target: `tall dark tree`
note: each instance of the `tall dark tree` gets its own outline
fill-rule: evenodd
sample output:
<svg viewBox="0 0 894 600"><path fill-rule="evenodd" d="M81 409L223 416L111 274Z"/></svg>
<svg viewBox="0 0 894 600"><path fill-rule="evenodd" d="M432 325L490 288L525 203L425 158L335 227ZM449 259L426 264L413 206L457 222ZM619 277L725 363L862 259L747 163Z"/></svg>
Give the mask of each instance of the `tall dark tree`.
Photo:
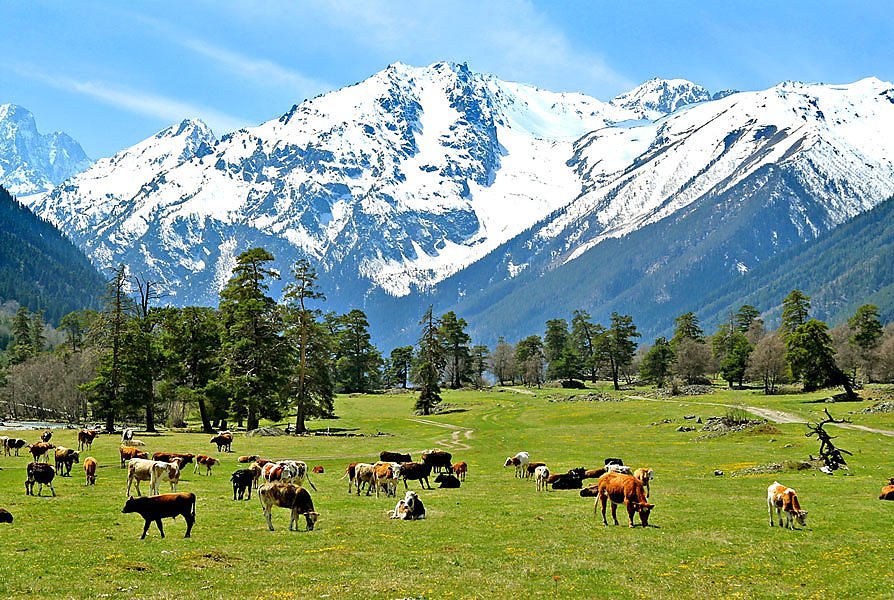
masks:
<svg viewBox="0 0 894 600"><path fill-rule="evenodd" d="M833 343L825 323L816 319L811 319L798 327L788 338L786 343L787 351L786 356L795 380L801 380L805 391L812 391L823 387L839 385L844 386L848 396L855 396L848 379L835 362Z"/></svg>
<svg viewBox="0 0 894 600"><path fill-rule="evenodd" d="M413 346L404 346L392 349L390 353L386 370L386 375L389 385L395 386L404 389L408 387L413 360Z"/></svg>
<svg viewBox="0 0 894 600"><path fill-rule="evenodd" d="M160 324L160 315L154 313L154 305L160 298L158 291L159 282L134 276L132 283L137 292L136 313L131 322L133 327L126 345L126 363L130 363L129 375L126 379L125 388L131 391L132 401L127 403L143 407L145 411L145 425L147 431L155 432L155 396L154 383L156 379L160 378L163 365L161 349L156 331Z"/></svg>
<svg viewBox="0 0 894 600"><path fill-rule="evenodd" d="M35 355L44 351L47 341L46 332L45 334L46 325L43 318L43 311L37 311L31 315L31 321L30 325L31 333L32 353Z"/></svg>
<svg viewBox="0 0 894 600"><path fill-rule="evenodd" d="M470 356L471 360L470 371L473 377L473 385L477 388L484 387L485 383L484 374L488 369L488 359L490 355L489 347L480 344L472 346Z"/></svg>
<svg viewBox="0 0 894 600"><path fill-rule="evenodd" d="M366 393L380 388L382 360L381 355L377 349L371 342L371 336L369 332L369 323L365 313L358 309L354 309L339 317L337 321L338 332L336 338L337 352L338 356L336 366L339 386L345 393Z"/></svg>
<svg viewBox="0 0 894 600"><path fill-rule="evenodd" d="M620 391L619 374L624 368L632 364L636 351L637 344L634 339L640 336L631 316L613 312L611 316L611 323L603 339L602 352L607 359L610 365L614 389Z"/></svg>
<svg viewBox="0 0 894 600"><path fill-rule="evenodd" d="M760 312L754 306L745 304L741 306L733 318L733 324L741 333L746 333L755 321L759 320Z"/></svg>
<svg viewBox="0 0 894 600"><path fill-rule="evenodd" d="M451 311L441 316L439 330L443 346L447 355L446 366L446 381L449 388L458 389L466 382L471 381L471 357L470 348L471 338L466 331L467 323L464 318L460 318L452 311Z"/></svg>
<svg viewBox="0 0 894 600"><path fill-rule="evenodd" d="M688 312L681 315L675 319L675 330L674 335L670 343L675 347L682 339L690 339L699 342L704 342L704 333L699 323L697 316L692 312Z"/></svg>
<svg viewBox="0 0 894 600"><path fill-rule="evenodd" d="M83 349L88 342L92 328L97 321L100 314L93 310L87 309L85 310L73 311L63 316L60 322L60 327L66 334L66 341L72 352L77 352Z"/></svg>
<svg viewBox="0 0 894 600"><path fill-rule="evenodd" d="M552 379L560 379L564 381L569 381L581 377L582 361L571 339L568 329L568 323L563 319L554 319L546 322L547 329L544 338L544 353L547 363L547 378Z"/></svg>
<svg viewBox="0 0 894 600"><path fill-rule="evenodd" d="M21 306L14 315L12 323L12 341L7 351L7 360L10 365L14 365L22 363L35 354L32 336L31 316L27 308Z"/></svg>
<svg viewBox="0 0 894 600"><path fill-rule="evenodd" d="M859 361L868 379L872 381L876 353L880 347L883 334L883 328L879 319L878 307L871 304L866 304L859 307L853 316L847 321L852 333L849 340L850 344L856 348L859 356Z"/></svg>
<svg viewBox="0 0 894 600"><path fill-rule="evenodd" d="M671 372L671 368L674 361L674 352L669 342L663 337L658 337L651 348L647 352L640 366L640 375L644 380L652 382L659 388L663 387Z"/></svg>
<svg viewBox="0 0 894 600"><path fill-rule="evenodd" d="M730 333L726 342L726 350L723 358L720 364L720 371L723 378L727 381L731 389L735 383L742 387L745 377L746 371L751 353L753 349L746 336L742 331L736 329Z"/></svg>
<svg viewBox="0 0 894 600"><path fill-rule="evenodd" d="M419 390L419 396L414 407L424 415L429 415L435 406L441 402L440 389L440 375L446 361L446 353L441 342L441 337L438 331L440 324L433 314L433 307L429 306L419 323L422 328L417 351L417 362L413 370L413 380Z"/></svg>
<svg viewBox="0 0 894 600"><path fill-rule="evenodd" d="M237 418L245 418L248 430L256 429L262 416L275 419L280 418L284 400L282 392L285 387L284 378L288 371L289 352L280 333L283 329L281 315L276 303L268 294L268 279L279 279L279 274L267 267L275 258L264 248L253 248L239 255L231 278L220 292L221 335L226 384L232 396L233 408Z"/></svg>
<svg viewBox="0 0 894 600"><path fill-rule="evenodd" d="M599 350L601 340L605 333L605 329L602 325L593 323L588 312L581 310L575 310L572 317L570 337L571 343L581 362L581 367L588 376L592 382L596 383L600 360Z"/></svg>
<svg viewBox="0 0 894 600"><path fill-rule="evenodd" d="M790 292L783 301L782 306L781 324L778 330L783 339L786 339L795 332L798 327L806 323L809 318L810 304L810 298L799 290L795 289Z"/></svg>

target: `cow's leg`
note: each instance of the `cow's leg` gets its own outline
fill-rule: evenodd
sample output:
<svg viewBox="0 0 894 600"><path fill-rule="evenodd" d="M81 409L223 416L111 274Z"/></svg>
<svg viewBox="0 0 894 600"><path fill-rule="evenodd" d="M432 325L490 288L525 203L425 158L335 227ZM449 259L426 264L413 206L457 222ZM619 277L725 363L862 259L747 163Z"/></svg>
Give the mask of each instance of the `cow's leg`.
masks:
<svg viewBox="0 0 894 600"><path fill-rule="evenodd" d="M289 531L297 531L297 520L299 515L297 507L293 507L291 510L289 527Z"/></svg>
<svg viewBox="0 0 894 600"><path fill-rule="evenodd" d="M194 470L194 474L196 474L198 472L199 464L197 459L195 462Z"/></svg>
<svg viewBox="0 0 894 600"><path fill-rule="evenodd" d="M268 527L270 531L274 531L274 528L272 522L272 509L267 509L265 506L265 516Z"/></svg>
<svg viewBox="0 0 894 600"><path fill-rule="evenodd" d="M631 529L634 527L633 516L636 511L632 503L628 503L626 507L628 515L628 525Z"/></svg>
<svg viewBox="0 0 894 600"><path fill-rule="evenodd" d="M613 501L612 500L611 507L611 512L613 519L613 521L616 526L619 525L619 524L616 513L617 508L617 504Z"/></svg>
<svg viewBox="0 0 894 600"><path fill-rule="evenodd" d="M247 500L250 500L251 498L251 492L252 494L251 486L248 486L247 491Z"/></svg>
<svg viewBox="0 0 894 600"><path fill-rule="evenodd" d="M195 521L194 515L188 509L183 515L186 522L187 526L186 532L184 537L189 539L191 530Z"/></svg>
<svg viewBox="0 0 894 600"><path fill-rule="evenodd" d="M159 518L155 519L155 522L162 538L164 538L165 537L163 529L162 520L160 516Z"/></svg>
<svg viewBox="0 0 894 600"><path fill-rule="evenodd" d="M140 539L145 539L146 536L149 528L151 524L151 519L145 519L144 529L142 533L142 535Z"/></svg>
<svg viewBox="0 0 894 600"><path fill-rule="evenodd" d="M54 487L51 482L47 484L50 488L53 496L55 497L56 496L55 492Z"/></svg>
<svg viewBox="0 0 894 600"><path fill-rule="evenodd" d="M604 496L600 496L599 501L601 504L601 512L604 526L607 526L606 513L606 508L607 498ZM595 511L595 506L594 509Z"/></svg>

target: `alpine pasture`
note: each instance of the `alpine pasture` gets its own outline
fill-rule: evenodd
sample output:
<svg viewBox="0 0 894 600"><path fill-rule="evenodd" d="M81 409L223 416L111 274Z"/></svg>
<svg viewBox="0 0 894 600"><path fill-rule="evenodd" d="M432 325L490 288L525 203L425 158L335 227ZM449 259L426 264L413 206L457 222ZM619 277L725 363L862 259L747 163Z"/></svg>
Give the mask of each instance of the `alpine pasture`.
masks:
<svg viewBox="0 0 894 600"><path fill-rule="evenodd" d="M56 497L24 495L26 456L0 458L0 506L14 514L14 524L1 524L0 591L4 597L289 598L463 598L604 597L613 598L894 596L894 502L878 501L879 490L894 473L894 437L860 429L833 427L836 445L849 451L850 474L825 475L814 469L733 475L751 467L805 459L818 448L802 423L771 424L711 437L699 430L680 432L678 427L695 423L691 416L723 416L729 404L778 409L807 420L820 420L823 407L864 427L894 430L890 414L860 414L869 403L813 404L823 393L767 397L753 391L717 391L712 395L645 400L646 391L612 392L617 401L603 401L588 390L512 389L444 393L445 411L435 416L414 417L412 394L337 397L337 419L311 422L312 429L343 435L250 437L237 430L232 453L218 452L209 435L192 432L138 433L149 451L201 452L222 459L209 477L185 467L178 490L197 495L196 523L188 540L183 519L164 520L164 540L153 525L141 542L142 518L124 513L126 470L119 468L119 436L99 435L68 478L55 477ZM600 467L606 457L621 457L628 466L653 468L650 527L627 528L625 507L618 507L619 526L603 526L592 501L573 490L536 492L534 479L518 479L503 461L522 449L557 473L576 467ZM349 493L344 467L351 461L375 462L381 450L411 452L414 460L427 448L443 448L470 465L462 488L425 490L410 482L427 508L426 520L409 522L387 518L397 499ZM269 532L255 491L250 501L234 501L230 474L240 467L238 455L299 459L326 472L310 475L318 491L309 490L320 517L314 531L288 531L289 510L273 508L274 532ZM795 489L808 517L806 526L792 531L768 525L767 488L775 480ZM98 459L96 486L86 486L82 460L90 455ZM54 430L52 443L77 448L76 430ZM0 432L36 442L40 431Z"/></svg>

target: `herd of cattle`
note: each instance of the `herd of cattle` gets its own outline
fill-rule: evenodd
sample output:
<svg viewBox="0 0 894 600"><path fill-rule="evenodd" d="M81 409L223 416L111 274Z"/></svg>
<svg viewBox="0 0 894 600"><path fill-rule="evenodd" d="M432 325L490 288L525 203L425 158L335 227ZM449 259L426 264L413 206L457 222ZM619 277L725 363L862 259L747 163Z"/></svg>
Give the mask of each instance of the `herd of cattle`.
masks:
<svg viewBox="0 0 894 600"><path fill-rule="evenodd" d="M194 473L210 475L221 460L205 454L156 452L151 455L140 448L146 444L133 438L133 429L123 430L119 450L121 468L126 468L126 501L122 513L139 513L145 521L141 539L145 537L153 521L164 538L162 518L183 516L187 524L185 537L189 537L195 520L195 494L177 491L181 472L189 463L194 463ZM504 467L515 467L515 477L534 480L536 491L578 489L581 497L596 497L595 512L601 511L603 524L607 526L606 509L610 501L613 523L618 526L617 505L624 505L628 515L628 527L634 527L634 515L638 515L643 527L647 527L650 513L655 506L649 499L654 472L651 468L632 469L619 458L606 458L602 467L591 469L580 467L553 474L545 462L531 461L529 452L519 452L505 460ZM408 481L417 481L421 489L433 489L428 479L433 473L439 488L459 488L469 470L466 461L453 462L450 452L432 448L421 453L419 462L414 462L410 454L383 450L376 462L350 462L340 480L348 479L348 493L395 497L401 479L406 493L387 514L392 519L417 520L425 518L425 508L417 493L409 489ZM319 516L304 483L316 490L309 473L323 473L322 465L309 469L305 462L296 460L269 460L256 455L239 456L236 462L249 465L232 473L233 500L250 500L253 489L257 491L268 528L272 531L272 507L277 506L291 510L289 530L297 529L298 516L304 515L307 530L313 530ZM29 444L23 439L0 436L5 456L17 456L24 447L34 458L26 467L26 495L34 495L33 488L37 483L39 497L45 484L55 497L53 482L56 475L70 477L73 463L80 463L80 453L90 448L99 431L84 428L78 432L78 450L51 444L52 431L43 431L40 441ZM794 529L794 523L805 526L807 511L802 509L796 491L775 481L768 489L767 503L772 528L775 510L779 526ZM221 431L210 440L220 451L231 452L233 432ZM83 463L87 486L95 485L98 463L94 457L86 457ZM879 500L894 500L894 477L879 495ZM12 523L13 515L0 507L0 523ZM148 482L150 496L142 496L140 482ZM160 485L166 481L172 493L160 493ZM586 479L596 479L596 483L584 487ZM49 455L55 457L55 467L49 464ZM132 486L137 491L136 499L131 494Z"/></svg>

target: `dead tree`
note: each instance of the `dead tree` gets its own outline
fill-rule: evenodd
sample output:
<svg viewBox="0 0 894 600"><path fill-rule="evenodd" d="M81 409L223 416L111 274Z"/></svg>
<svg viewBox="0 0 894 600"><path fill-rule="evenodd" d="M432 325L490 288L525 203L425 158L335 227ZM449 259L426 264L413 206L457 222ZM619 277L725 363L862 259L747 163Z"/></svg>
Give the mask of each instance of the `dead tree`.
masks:
<svg viewBox="0 0 894 600"><path fill-rule="evenodd" d="M824 430L824 426L829 423L852 423L846 419L837 420L832 417L826 408L824 410L827 418L816 424L808 423L807 426L810 431L804 435L810 437L816 435L820 442L819 458L823 461L826 472L830 473L835 470L842 468L848 469L842 454L852 455L851 452L836 447L832 441L834 437Z"/></svg>

